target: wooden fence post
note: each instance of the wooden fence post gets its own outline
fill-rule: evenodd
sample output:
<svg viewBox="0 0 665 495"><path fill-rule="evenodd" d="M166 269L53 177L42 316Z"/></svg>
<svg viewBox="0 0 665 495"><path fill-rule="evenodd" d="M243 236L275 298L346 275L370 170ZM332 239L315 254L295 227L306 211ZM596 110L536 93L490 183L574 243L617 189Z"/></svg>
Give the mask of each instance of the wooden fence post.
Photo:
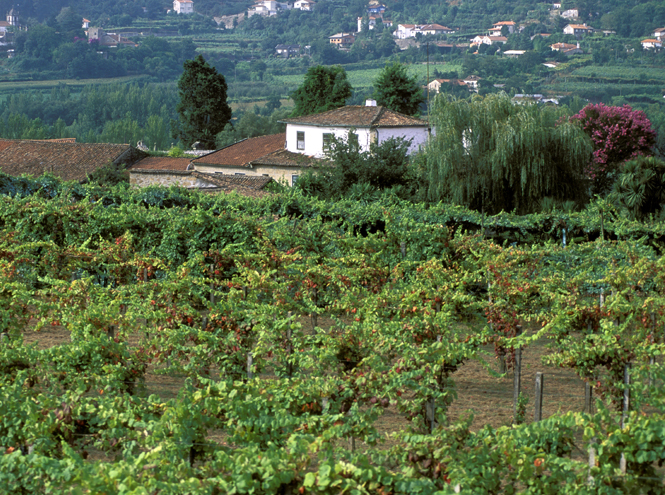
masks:
<svg viewBox="0 0 665 495"><path fill-rule="evenodd" d="M143 281L146 282L148 281L148 272L146 268L144 268L143 273Z"/></svg>
<svg viewBox="0 0 665 495"><path fill-rule="evenodd" d="M585 384L585 404L584 409L586 413L592 414L594 413L593 390L593 386L587 381Z"/></svg>
<svg viewBox="0 0 665 495"><path fill-rule="evenodd" d="M251 352L250 352L248 353L247 354L247 374L248 380L254 379L253 378L253 372L252 368L253 364L253 357Z"/></svg>
<svg viewBox="0 0 665 495"><path fill-rule="evenodd" d="M107 334L110 338L114 338L115 336L115 325L110 325L107 330Z"/></svg>
<svg viewBox="0 0 665 495"><path fill-rule="evenodd" d="M0 333L0 343L4 343L4 342L9 340L9 337L7 333Z"/></svg>
<svg viewBox="0 0 665 495"><path fill-rule="evenodd" d="M406 242L404 241L403 240L400 244L401 255L403 259L406 258Z"/></svg>
<svg viewBox="0 0 665 495"><path fill-rule="evenodd" d="M537 372L535 380L535 398L534 421L537 422L542 420L542 406L543 396L544 374L541 372Z"/></svg>
<svg viewBox="0 0 665 495"><path fill-rule="evenodd" d="M629 411L630 391L629 389L630 385L630 363L626 363L624 367L624 387L622 410L621 424L621 428L624 429L626 425L627 420ZM626 473L626 461L625 454L622 452L620 460L620 469L622 474L625 475Z"/></svg>
<svg viewBox="0 0 665 495"><path fill-rule="evenodd" d="M517 347L515 350L514 375L514 420L517 420L518 407L519 397L521 389L521 348ZM516 332L516 337L520 336L522 332L522 328L521 325L517 325Z"/></svg>
<svg viewBox="0 0 665 495"><path fill-rule="evenodd" d="M318 291L316 287L312 289L312 298L314 306L314 310L311 314L312 329L314 330L317 325L317 318L318 316L316 310L318 302Z"/></svg>

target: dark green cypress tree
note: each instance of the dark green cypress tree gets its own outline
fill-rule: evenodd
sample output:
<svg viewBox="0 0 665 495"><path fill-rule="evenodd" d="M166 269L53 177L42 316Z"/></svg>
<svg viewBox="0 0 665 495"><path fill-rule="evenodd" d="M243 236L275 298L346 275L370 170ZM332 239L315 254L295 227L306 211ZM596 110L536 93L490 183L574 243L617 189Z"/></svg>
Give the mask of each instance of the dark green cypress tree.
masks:
<svg viewBox="0 0 665 495"><path fill-rule="evenodd" d="M171 121L172 133L173 137L182 141L187 148L198 140L207 149L213 149L215 145L215 136L222 131L231 118L233 112L227 103L227 86L224 76L206 62L202 55L198 55L194 60L189 60L184 63L184 70L178 82L178 87L180 100L176 108L179 117L178 121Z"/></svg>

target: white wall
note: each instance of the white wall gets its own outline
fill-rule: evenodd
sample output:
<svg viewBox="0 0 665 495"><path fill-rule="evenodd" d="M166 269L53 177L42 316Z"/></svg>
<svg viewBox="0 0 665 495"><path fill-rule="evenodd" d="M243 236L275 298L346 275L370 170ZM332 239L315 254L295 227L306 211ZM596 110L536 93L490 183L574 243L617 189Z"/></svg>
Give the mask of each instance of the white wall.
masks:
<svg viewBox="0 0 665 495"><path fill-rule="evenodd" d="M324 157L323 148L323 133L331 133L337 138L346 138L349 129L336 127L321 127L291 124L287 124L286 135L287 150L295 153L299 153L320 158ZM369 134L369 129L360 128L354 131L358 136L361 147L363 151L369 150L370 139ZM297 149L297 132L305 132L305 149L301 150Z"/></svg>
<svg viewBox="0 0 665 495"><path fill-rule="evenodd" d="M421 145L423 146L427 143L428 137L428 132L427 128L419 127L403 127L401 128L381 128L377 129L378 133L378 143L380 144L391 138L398 138L402 137L406 139L413 139L409 148L409 154L419 151Z"/></svg>
<svg viewBox="0 0 665 495"><path fill-rule="evenodd" d="M295 153L299 153L320 158L324 156L323 149L323 133L331 133L337 138L346 138L349 131L349 128L329 127L320 127L301 125L287 124L286 134L287 150ZM428 133L427 128L421 127L400 127L396 128L382 128L372 129L372 133L376 132L379 144L392 137L402 137L413 140L409 149L409 154L418 150L420 145L426 143L428 138ZM359 128L354 130L358 136L358 140L362 151L369 151L372 138L369 128ZM297 150L297 131L305 132L305 150Z"/></svg>

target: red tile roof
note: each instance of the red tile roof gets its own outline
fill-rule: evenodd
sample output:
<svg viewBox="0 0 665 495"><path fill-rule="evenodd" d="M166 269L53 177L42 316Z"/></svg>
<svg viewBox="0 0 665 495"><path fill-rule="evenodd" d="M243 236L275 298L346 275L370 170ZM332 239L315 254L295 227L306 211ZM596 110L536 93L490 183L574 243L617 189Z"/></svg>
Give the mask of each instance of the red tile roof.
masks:
<svg viewBox="0 0 665 495"><path fill-rule="evenodd" d="M294 167L300 168L309 167L315 164L319 164L324 162L324 160L313 158L300 153L294 153L284 149L273 152L257 159L252 162L252 165L266 165L271 166Z"/></svg>
<svg viewBox="0 0 665 495"><path fill-rule="evenodd" d="M231 166L236 167L243 166L248 167L251 162L267 154L275 151L284 149L286 138L286 133L281 133L272 135L250 138L239 142L203 156L194 160L193 164L221 166Z"/></svg>
<svg viewBox="0 0 665 495"><path fill-rule="evenodd" d="M131 170L175 170L186 171L193 158L183 158L163 157L149 156L132 165Z"/></svg>
<svg viewBox="0 0 665 495"><path fill-rule="evenodd" d="M16 176L24 174L39 176L46 172L50 172L65 180L85 180L90 173L110 162L131 165L146 154L126 144L109 144L14 140L0 140L0 170L7 174Z"/></svg>
<svg viewBox="0 0 665 495"><path fill-rule="evenodd" d="M298 124L331 127L425 127L429 124L423 120L392 111L385 107L379 106L345 106L338 109L328 111L323 113L292 118L282 120L281 122L289 124Z"/></svg>

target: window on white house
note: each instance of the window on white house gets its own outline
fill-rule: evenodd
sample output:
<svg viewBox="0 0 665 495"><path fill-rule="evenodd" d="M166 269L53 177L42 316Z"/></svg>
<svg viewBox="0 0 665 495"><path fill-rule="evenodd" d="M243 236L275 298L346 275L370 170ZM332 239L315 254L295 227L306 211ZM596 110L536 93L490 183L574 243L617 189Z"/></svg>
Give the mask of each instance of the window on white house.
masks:
<svg viewBox="0 0 665 495"><path fill-rule="evenodd" d="M299 175L293 174L291 178L291 185L294 186L295 186L299 177Z"/></svg>
<svg viewBox="0 0 665 495"><path fill-rule="evenodd" d="M333 138L333 134L331 133L323 133L323 148L321 148L325 151L329 148L332 142Z"/></svg>
<svg viewBox="0 0 665 495"><path fill-rule="evenodd" d="M298 130L297 135L297 149L300 150L304 150L305 148L305 133Z"/></svg>

